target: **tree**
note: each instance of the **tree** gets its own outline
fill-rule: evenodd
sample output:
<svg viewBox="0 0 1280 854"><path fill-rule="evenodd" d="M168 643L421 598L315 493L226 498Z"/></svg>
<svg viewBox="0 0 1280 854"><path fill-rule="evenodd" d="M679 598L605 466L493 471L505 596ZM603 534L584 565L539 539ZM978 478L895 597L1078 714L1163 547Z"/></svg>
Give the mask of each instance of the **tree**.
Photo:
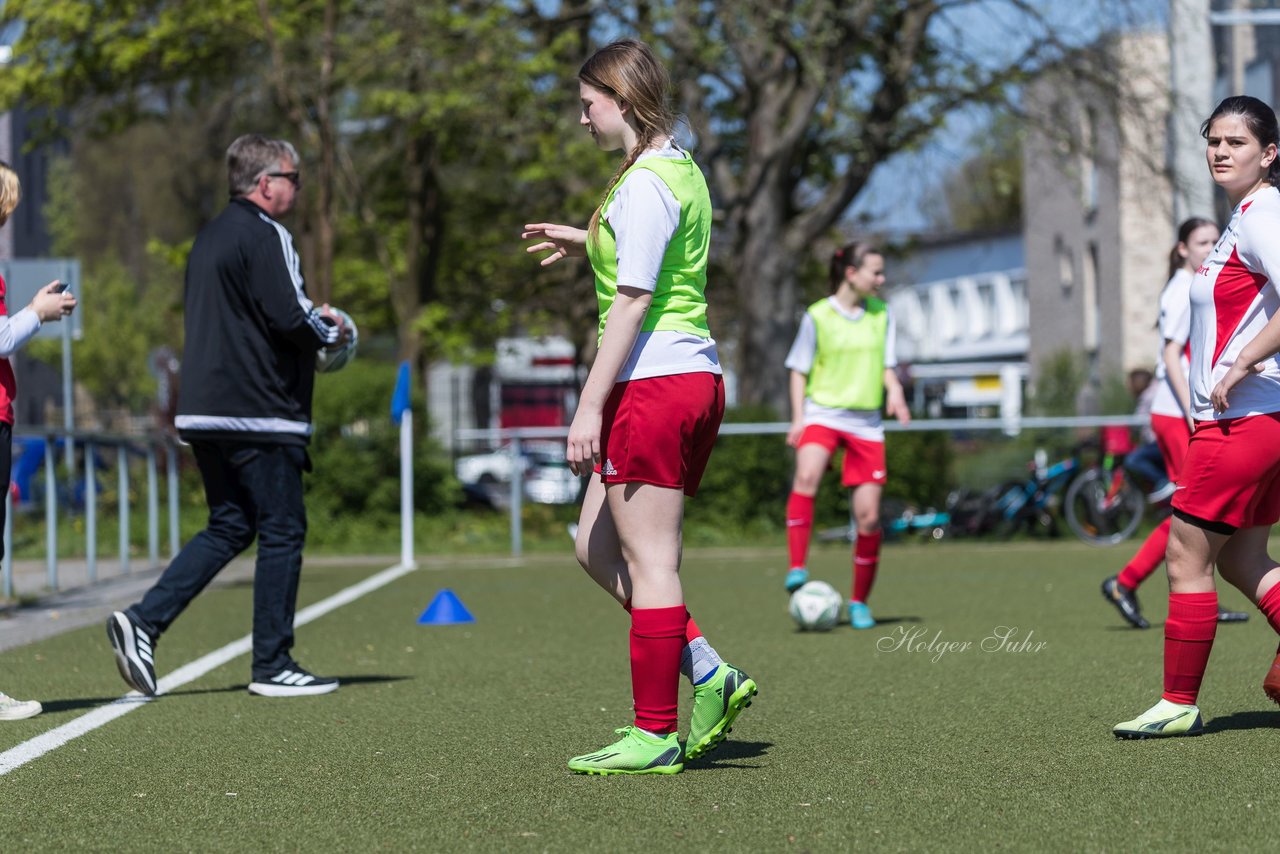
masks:
<svg viewBox="0 0 1280 854"><path fill-rule="evenodd" d="M306 163L298 240L311 295L321 301L338 298L397 331L401 358L454 354L500 334L519 320L503 305L531 306L522 321L535 327L570 303L559 286L584 282L583 270L565 269L543 277L518 250L519 226L552 196L590 213L584 194L595 189L562 163L601 160L584 135L564 133L568 106L576 100L561 75L585 51L591 16L585 4L567 4L553 27L536 10L470 0L449 3L402 0L325 0L319 5L260 0L64 0L51 8L40 0L8 0L2 21L24 23L9 70L0 80L0 102L71 109L79 139L143 139L130 130L149 123L155 128L204 127L200 155L217 164L235 126L288 136L298 144ZM148 233L120 236L123 261L144 256ZM201 212L220 196L220 183L199 185ZM189 165L185 150L151 138L150 146ZM91 244L92 222L71 227ZM204 220L171 219L194 231Z"/></svg>
<svg viewBox="0 0 1280 854"><path fill-rule="evenodd" d="M928 212L933 213L932 224L939 230L969 232L1019 229L1022 223L1023 127L1021 118L1010 111L1001 111L970 136L965 146L972 154L943 177L940 188L945 204L929 207Z"/></svg>
<svg viewBox="0 0 1280 854"><path fill-rule="evenodd" d="M826 242L879 163L925 142L951 111L974 104L1000 104L1047 63L1088 58L1067 50L1054 26L1034 3L967 0L789 0L743 0L728 5L690 0L653 0L639 4L630 25L653 31L665 46L680 84L680 98L698 142L698 159L708 174L721 224L719 244L726 284L734 293L730 338L736 338L741 398L782 407L786 399L786 374L780 367L795 326L798 269L807 257ZM992 31L1002 27L1017 35L999 44L1007 55L996 56L990 38L966 38L956 22L958 15L987 16ZM1080 61L1081 72L1106 77L1095 64Z"/></svg>

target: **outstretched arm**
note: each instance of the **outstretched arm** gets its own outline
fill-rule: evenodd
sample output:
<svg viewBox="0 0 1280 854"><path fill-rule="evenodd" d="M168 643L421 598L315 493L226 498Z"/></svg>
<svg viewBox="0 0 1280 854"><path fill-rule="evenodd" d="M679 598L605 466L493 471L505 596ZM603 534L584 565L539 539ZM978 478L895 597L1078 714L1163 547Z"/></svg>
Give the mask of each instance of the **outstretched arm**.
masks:
<svg viewBox="0 0 1280 854"><path fill-rule="evenodd" d="M549 223L525 224L521 238L541 241L525 249L527 253L533 254L549 250L553 252L539 262L541 266L546 267L563 258L572 257L584 257L587 234L586 230L569 226Z"/></svg>

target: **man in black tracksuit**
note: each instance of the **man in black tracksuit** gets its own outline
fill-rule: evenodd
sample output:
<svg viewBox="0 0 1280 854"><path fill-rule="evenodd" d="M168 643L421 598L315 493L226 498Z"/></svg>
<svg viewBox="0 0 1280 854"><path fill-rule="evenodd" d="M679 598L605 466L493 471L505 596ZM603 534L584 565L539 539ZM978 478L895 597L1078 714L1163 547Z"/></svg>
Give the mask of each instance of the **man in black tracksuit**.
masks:
<svg viewBox="0 0 1280 854"><path fill-rule="evenodd" d="M334 691L339 680L310 674L292 660L293 623L306 527L302 474L311 467L307 453L317 350L344 344L348 332L327 306L318 310L307 296L290 233L275 220L293 207L300 183L296 150L287 142L251 135L238 138L226 152L232 202L199 233L189 256L185 284L185 343L176 425L182 439L191 444L202 476L209 508L208 526L186 545L140 602L112 615L106 625L121 674L131 687L150 696L157 692L153 650L157 638L227 563L259 539L254 587L252 693L267 696L311 695Z"/></svg>

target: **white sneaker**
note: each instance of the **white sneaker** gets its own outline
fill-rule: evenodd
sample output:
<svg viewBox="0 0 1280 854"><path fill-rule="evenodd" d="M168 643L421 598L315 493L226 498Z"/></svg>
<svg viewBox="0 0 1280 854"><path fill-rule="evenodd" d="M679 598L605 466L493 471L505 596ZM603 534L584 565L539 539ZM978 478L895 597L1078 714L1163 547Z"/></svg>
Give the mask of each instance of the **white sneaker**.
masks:
<svg viewBox="0 0 1280 854"><path fill-rule="evenodd" d="M1135 719L1117 724L1113 729L1113 733L1117 738L1128 739L1142 739L1181 736L1198 736L1204 731L1201 713L1197 706L1174 703L1162 698L1157 704Z"/></svg>
<svg viewBox="0 0 1280 854"><path fill-rule="evenodd" d="M22 701L12 698L0 692L0 720L19 720L33 717L41 713L42 707L38 701Z"/></svg>

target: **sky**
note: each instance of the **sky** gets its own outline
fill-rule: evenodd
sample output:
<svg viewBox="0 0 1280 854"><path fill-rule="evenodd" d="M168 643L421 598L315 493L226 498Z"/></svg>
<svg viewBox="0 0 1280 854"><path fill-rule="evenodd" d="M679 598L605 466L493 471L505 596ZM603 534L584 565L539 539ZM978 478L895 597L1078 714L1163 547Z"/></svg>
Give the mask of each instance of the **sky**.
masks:
<svg viewBox="0 0 1280 854"><path fill-rule="evenodd" d="M985 124L990 113L984 109L968 109L949 114L942 129L918 151L904 152L884 162L851 207L847 219L867 222L873 230L895 236L928 230L929 224L925 211L940 188L942 178L971 153L968 142ZM1164 29L1168 0L1035 0L1035 4L1059 40L1068 45L1084 45L1094 40L1103 32L1116 29ZM993 66L1005 64L1025 48L1036 32L1025 16L1006 0L978 0L957 4L939 28L945 37L958 40L959 47L973 56L990 55Z"/></svg>

